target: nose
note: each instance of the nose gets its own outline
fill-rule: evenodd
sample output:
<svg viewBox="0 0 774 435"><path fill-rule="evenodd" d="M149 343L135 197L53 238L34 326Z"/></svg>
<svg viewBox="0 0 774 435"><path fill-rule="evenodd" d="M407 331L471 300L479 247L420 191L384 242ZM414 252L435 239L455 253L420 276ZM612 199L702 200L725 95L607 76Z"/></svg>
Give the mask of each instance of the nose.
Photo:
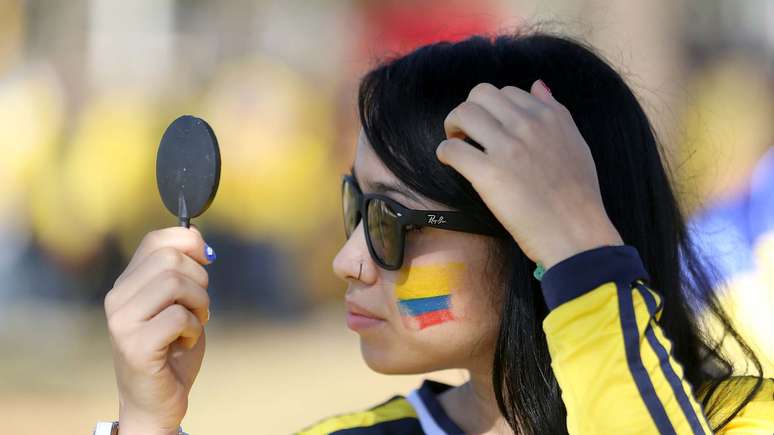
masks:
<svg viewBox="0 0 774 435"><path fill-rule="evenodd" d="M343 280L348 281L349 279L367 282L373 279L375 269L375 265L372 260L368 251L363 228L362 218L358 225L334 258L332 266L335 274Z"/></svg>

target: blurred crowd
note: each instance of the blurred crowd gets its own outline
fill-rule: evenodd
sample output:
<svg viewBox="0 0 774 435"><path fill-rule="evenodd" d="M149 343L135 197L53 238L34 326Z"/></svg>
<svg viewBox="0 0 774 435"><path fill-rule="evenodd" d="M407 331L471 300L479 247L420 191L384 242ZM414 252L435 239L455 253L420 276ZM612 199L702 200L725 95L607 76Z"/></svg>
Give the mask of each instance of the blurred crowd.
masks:
<svg viewBox="0 0 774 435"><path fill-rule="evenodd" d="M505 31L536 21L549 22L550 28L589 40L628 76L657 125L686 212L694 217L697 234L737 234L727 229L746 220L713 218L735 206L740 214L755 195L755 232L744 232L745 243L731 249L739 264L721 268L727 278L758 276L762 299L770 302L774 284L761 271L765 269L759 244L774 228L771 193L772 171L773 118L774 3L764 0L737 2L699 0L640 2L552 1L552 14L543 14L538 2L493 0L475 2L430 0L267 1L73 0L68 2L0 0L0 238L0 312L14 300L40 300L99 304L147 231L177 224L162 205L155 186L155 152L165 127L182 113L201 116L211 124L220 142L223 174L218 195L207 213L194 221L218 255L217 265L210 267L213 308L279 319L294 318L316 303L339 295L342 286L331 273L331 261L344 238L339 212L339 176L351 163L358 126L355 108L357 78L377 60L430 41L461 39L471 34ZM706 251L730 247L724 237L706 237Z"/></svg>
<svg viewBox="0 0 774 435"><path fill-rule="evenodd" d="M456 19L434 22L426 18L441 10L464 12L466 2L423 2L420 16L413 4L398 2L279 2L85 1L4 1L0 2L0 188L0 235L5 243L0 258L0 303L35 298L67 302L100 302L147 231L177 224L162 206L155 185L155 154L163 129L180 114L200 115L212 125L221 146L222 174L218 196L207 213L194 221L218 255L217 267L210 267L213 309L232 309L280 319L292 317L339 290L329 265L344 236L339 214L339 176L351 163L358 126L354 107L357 76L379 57L442 38L457 38L493 30L492 14L460 14ZM479 4L493 14L497 5Z"/></svg>

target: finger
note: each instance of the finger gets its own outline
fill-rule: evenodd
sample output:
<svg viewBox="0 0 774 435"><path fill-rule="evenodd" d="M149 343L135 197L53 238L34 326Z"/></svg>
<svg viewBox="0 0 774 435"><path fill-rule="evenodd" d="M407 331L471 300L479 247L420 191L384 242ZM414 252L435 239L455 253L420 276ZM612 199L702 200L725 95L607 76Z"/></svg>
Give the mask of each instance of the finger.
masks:
<svg viewBox="0 0 774 435"><path fill-rule="evenodd" d="M199 227L192 223L190 223L189 226L189 230L193 231L199 235L201 238L202 234L201 231L197 228Z"/></svg>
<svg viewBox="0 0 774 435"><path fill-rule="evenodd" d="M190 349L196 344L203 331L203 326L196 316L182 305L175 304L169 306L145 324L144 329L144 334L153 350L163 351L173 342L181 337L181 344Z"/></svg>
<svg viewBox="0 0 774 435"><path fill-rule="evenodd" d="M537 114L546 109L546 103L543 99L526 91L514 86L506 86L501 89L502 94L508 98L511 102L520 108L527 111L531 114ZM533 82L532 89L536 86Z"/></svg>
<svg viewBox="0 0 774 435"><path fill-rule="evenodd" d="M465 101L452 110L446 118L444 122L444 127L447 138L461 138L470 137L481 145L485 150L504 145L509 142L509 139L504 131L501 123L483 107L473 102Z"/></svg>
<svg viewBox="0 0 774 435"><path fill-rule="evenodd" d="M206 324L208 320L208 311L210 300L207 291L185 275L174 272L168 272L158 276L129 300L115 315L132 322L149 320L169 306L176 304L184 306L194 314L202 324Z"/></svg>
<svg viewBox="0 0 774 435"><path fill-rule="evenodd" d="M467 179L472 182L475 179L475 175L480 173L486 168L488 156L465 141L458 138L445 139L440 143L436 150L437 158L443 163L451 166Z"/></svg>
<svg viewBox="0 0 774 435"><path fill-rule="evenodd" d="M468 97L468 101L471 101L483 107L499 121L504 126L512 125L524 116L524 110L508 98L503 91L488 83L481 83L472 89Z"/></svg>
<svg viewBox="0 0 774 435"><path fill-rule="evenodd" d="M204 257L210 263L214 261L216 256L213 249L205 243ZM203 240L204 240L201 232L196 225L190 224L188 229L195 233Z"/></svg>
<svg viewBox="0 0 774 435"><path fill-rule="evenodd" d="M209 280L207 271L198 263L187 255L172 247L166 247L155 251L143 259L141 263L131 273L123 275L106 297L105 309L108 315L118 310L142 288L146 286L152 279L168 271L175 271L183 275L187 276L202 288L208 288Z"/></svg>
<svg viewBox="0 0 774 435"><path fill-rule="evenodd" d="M150 253L162 248L169 247L173 247L184 253L198 262L203 265L209 264L210 262L206 254L206 244L198 231L182 227L171 227L150 232L143 239L134 254L124 273L125 274L130 273Z"/></svg>
<svg viewBox="0 0 774 435"><path fill-rule="evenodd" d="M552 104L557 101L553 98L552 93L548 86L542 80L538 79L531 86L530 93L542 101L547 104Z"/></svg>
<svg viewBox="0 0 774 435"><path fill-rule="evenodd" d="M532 83L529 93L521 89L509 86L502 89L503 94L507 96L513 103L525 109L529 117L525 122L506 125L506 129L527 145L534 142L529 137L546 128L562 128L561 119L569 115L569 111L554 99L550 91L540 79Z"/></svg>
<svg viewBox="0 0 774 435"><path fill-rule="evenodd" d="M542 80L537 80L532 84L530 93L545 103L559 112L572 117L568 109L555 98L547 84Z"/></svg>

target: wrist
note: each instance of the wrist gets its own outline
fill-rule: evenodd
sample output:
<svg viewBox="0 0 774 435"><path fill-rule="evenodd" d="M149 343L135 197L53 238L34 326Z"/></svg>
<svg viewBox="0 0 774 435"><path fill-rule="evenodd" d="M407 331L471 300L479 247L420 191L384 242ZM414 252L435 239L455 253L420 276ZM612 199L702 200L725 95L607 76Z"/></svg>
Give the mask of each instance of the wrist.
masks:
<svg viewBox="0 0 774 435"><path fill-rule="evenodd" d="M130 435L134 434L151 435L165 435L169 434L182 435L189 435L180 427L172 431L161 429L163 430L152 429L148 430L128 425L124 422L124 427L120 426L118 421L99 421L96 425L92 435Z"/></svg>
<svg viewBox="0 0 774 435"><path fill-rule="evenodd" d="M585 226L576 228L567 227L565 232L557 232L553 234L553 240L544 244L545 250L539 254L537 261L547 270L556 264L579 253L589 250L604 246L619 246L624 244L622 238L609 219L606 218L595 224L586 222Z"/></svg>
<svg viewBox="0 0 774 435"><path fill-rule="evenodd" d="M179 435L180 431L179 428L167 429L155 427L151 427L139 425L133 422L120 420L118 427L117 435Z"/></svg>
<svg viewBox="0 0 774 435"><path fill-rule="evenodd" d="M181 422L174 418L158 418L158 414L149 413L134 407L127 406L123 400L119 399L119 430L118 434L123 435L179 435Z"/></svg>
<svg viewBox="0 0 774 435"><path fill-rule="evenodd" d="M650 279L637 249L629 244L621 246L606 246L581 252L555 265L545 273L541 282L541 288L547 307L552 311L567 302L577 299L607 283L625 283L629 285L639 279L649 283Z"/></svg>

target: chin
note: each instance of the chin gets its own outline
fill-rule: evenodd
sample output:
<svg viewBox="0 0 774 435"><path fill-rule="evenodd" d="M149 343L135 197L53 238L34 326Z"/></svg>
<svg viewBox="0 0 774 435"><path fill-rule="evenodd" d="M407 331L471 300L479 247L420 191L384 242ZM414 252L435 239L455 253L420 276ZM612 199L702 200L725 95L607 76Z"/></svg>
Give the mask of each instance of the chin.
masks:
<svg viewBox="0 0 774 435"><path fill-rule="evenodd" d="M430 361L421 361L410 357L403 352L397 351L393 351L380 347L367 344L361 340L361 354L364 361L369 368L378 373L388 375L413 375L427 373L433 371L443 369L437 367Z"/></svg>

